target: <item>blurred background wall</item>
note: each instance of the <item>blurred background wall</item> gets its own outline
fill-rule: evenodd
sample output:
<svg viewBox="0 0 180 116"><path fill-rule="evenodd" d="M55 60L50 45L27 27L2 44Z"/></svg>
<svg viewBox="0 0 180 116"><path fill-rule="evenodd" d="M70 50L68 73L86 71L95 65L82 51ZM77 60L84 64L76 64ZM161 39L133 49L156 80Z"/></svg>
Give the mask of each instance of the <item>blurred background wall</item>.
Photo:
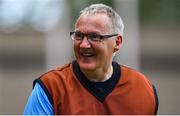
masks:
<svg viewBox="0 0 180 116"><path fill-rule="evenodd" d="M118 61L120 63L134 68L144 73L152 82L156 87L158 92L160 105L158 114L180 114L180 91L179 93L180 85L180 51L179 53L180 45L180 0L90 0L92 1L84 0L0 0L0 114L22 114L25 105L32 89L33 80L37 78L42 74L49 70L58 66L62 66L65 63L74 59L74 56L72 48L72 42L69 36L69 31L73 31L75 19L78 17L78 12L83 8L93 3L103 3L112 6L121 16L125 24L125 31L122 50L120 50L114 60Z"/></svg>

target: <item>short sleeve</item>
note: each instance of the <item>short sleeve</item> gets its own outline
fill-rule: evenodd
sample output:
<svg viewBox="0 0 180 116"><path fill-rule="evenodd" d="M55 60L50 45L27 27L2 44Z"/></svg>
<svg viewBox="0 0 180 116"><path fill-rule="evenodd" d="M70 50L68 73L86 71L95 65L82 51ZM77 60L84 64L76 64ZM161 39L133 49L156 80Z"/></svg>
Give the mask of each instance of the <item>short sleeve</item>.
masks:
<svg viewBox="0 0 180 116"><path fill-rule="evenodd" d="M23 114L26 115L53 115L53 109L52 105L48 99L48 98L43 89L40 85L41 84L36 83L32 91L30 96L29 97L28 101L25 107L24 112Z"/></svg>

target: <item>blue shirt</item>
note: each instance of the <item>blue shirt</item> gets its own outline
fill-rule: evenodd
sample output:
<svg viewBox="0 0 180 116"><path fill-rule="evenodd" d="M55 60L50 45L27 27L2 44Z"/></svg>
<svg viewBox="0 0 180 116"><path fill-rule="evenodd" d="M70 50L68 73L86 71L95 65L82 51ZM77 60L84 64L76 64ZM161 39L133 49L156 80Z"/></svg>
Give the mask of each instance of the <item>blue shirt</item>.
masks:
<svg viewBox="0 0 180 116"><path fill-rule="evenodd" d="M31 94L25 107L24 112L23 114L26 115L53 115L53 108L47 96L41 86L37 83L36 83L34 88Z"/></svg>

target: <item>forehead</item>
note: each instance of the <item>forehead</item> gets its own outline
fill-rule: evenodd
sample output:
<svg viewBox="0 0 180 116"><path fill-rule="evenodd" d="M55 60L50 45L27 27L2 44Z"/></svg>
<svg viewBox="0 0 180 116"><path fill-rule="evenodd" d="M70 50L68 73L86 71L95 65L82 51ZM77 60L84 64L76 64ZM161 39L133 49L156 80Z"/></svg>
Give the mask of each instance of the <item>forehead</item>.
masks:
<svg viewBox="0 0 180 116"><path fill-rule="evenodd" d="M79 18L76 23L75 28L76 31L80 31L86 33L92 32L101 33L107 33L105 32L109 31L110 24L110 20L108 16L106 14L102 13L97 13L99 14L82 15Z"/></svg>

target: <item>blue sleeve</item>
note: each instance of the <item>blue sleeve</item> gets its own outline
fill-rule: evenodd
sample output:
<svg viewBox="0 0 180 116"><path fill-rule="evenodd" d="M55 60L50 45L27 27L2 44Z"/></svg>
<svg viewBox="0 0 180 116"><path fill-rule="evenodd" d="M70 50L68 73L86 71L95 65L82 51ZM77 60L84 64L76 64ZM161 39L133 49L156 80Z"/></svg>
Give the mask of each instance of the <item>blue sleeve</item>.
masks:
<svg viewBox="0 0 180 116"><path fill-rule="evenodd" d="M26 115L53 115L53 108L49 100L42 87L37 83L36 82L34 89L33 89L31 94L25 107L24 112L23 114Z"/></svg>

